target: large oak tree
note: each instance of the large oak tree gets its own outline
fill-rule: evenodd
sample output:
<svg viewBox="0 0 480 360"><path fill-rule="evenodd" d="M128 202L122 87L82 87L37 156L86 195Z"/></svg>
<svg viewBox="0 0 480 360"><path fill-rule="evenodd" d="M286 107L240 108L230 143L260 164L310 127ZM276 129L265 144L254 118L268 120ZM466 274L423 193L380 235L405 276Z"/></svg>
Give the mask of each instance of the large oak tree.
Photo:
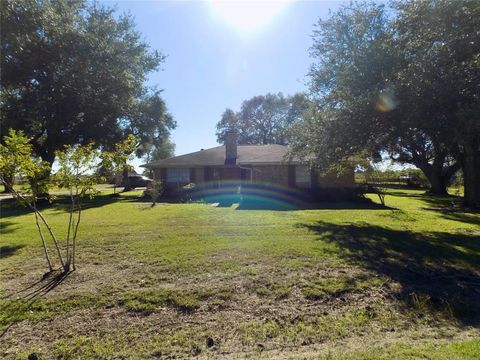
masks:
<svg viewBox="0 0 480 360"><path fill-rule="evenodd" d="M396 36L395 44L402 56L402 66L396 78L400 99L409 105L408 117L414 122L435 141L445 144L460 164L463 170L465 187L465 201L468 206L480 207L480 6L477 0L461 0L457 1L438 0L434 1L398 1L393 4L398 15L391 24Z"/></svg>
<svg viewBox="0 0 480 360"><path fill-rule="evenodd" d="M317 154L318 159L332 163L366 150L372 153L387 151L399 161L412 163L424 171L431 182L433 192L444 192L448 178L461 165L465 175L465 198L468 205L479 206L478 185L480 181L473 164L478 158L478 111L478 98L479 50L479 16L474 16L479 10L474 1L409 1L396 3L394 11L386 11L385 6L368 3L355 3L343 7L328 19L319 22L314 32L312 54L314 61L310 74L312 95L316 98L318 108L306 118L292 146L299 153Z"/></svg>
<svg viewBox="0 0 480 360"><path fill-rule="evenodd" d="M230 109L226 109L217 125L217 141L222 144L225 139L225 134L230 131L236 131L238 134L238 140L239 144L287 144L289 139L289 130L292 125L301 120L303 112L310 106L310 103L304 94L299 93L292 96L285 97L281 93L275 94L270 94L255 96L242 102L240 111L236 113Z"/></svg>
<svg viewBox="0 0 480 360"><path fill-rule="evenodd" d="M147 74L158 69L164 59L164 55L150 49L135 29L133 19L127 15L117 15L113 9L81 0L6 0L0 2L1 40L1 131L11 128L24 130L32 139L32 144L37 154L50 163L55 160L55 151L69 144L85 144L93 141L98 146L108 148L128 134L134 134L143 144L161 144L175 124L157 90L148 88L145 84ZM138 155L145 149L140 147Z"/></svg>

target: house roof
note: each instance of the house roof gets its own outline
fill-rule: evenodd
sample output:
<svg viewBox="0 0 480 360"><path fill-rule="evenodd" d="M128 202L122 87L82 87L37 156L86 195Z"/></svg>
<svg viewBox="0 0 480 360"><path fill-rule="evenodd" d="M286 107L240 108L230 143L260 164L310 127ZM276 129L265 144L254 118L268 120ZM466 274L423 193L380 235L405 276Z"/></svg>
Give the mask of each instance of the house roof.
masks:
<svg viewBox="0 0 480 360"><path fill-rule="evenodd" d="M287 158L288 147L283 145L270 144L268 145L237 145L237 152L236 165L269 165L290 163L289 164L301 163L301 161L295 158L289 161ZM225 165L225 145L203 150L187 154L156 161L142 165L144 167L154 168L157 167L190 167L213 166L221 166Z"/></svg>

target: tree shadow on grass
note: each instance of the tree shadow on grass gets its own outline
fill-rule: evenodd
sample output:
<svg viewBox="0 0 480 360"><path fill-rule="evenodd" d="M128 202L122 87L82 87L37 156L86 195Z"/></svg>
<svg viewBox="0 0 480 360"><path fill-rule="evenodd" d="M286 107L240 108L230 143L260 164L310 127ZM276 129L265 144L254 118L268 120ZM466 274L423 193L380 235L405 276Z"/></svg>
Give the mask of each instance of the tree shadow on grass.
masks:
<svg viewBox="0 0 480 360"><path fill-rule="evenodd" d="M477 225L480 225L480 210L463 208L463 198L455 195L435 196L424 193L418 193L414 194L400 191L392 191L387 194L395 196L414 198L425 202L427 206L423 209L430 211L434 211L440 214L440 216L446 219Z"/></svg>
<svg viewBox="0 0 480 360"><path fill-rule="evenodd" d="M91 199L84 199L82 205L82 209L85 210L93 208L97 208L116 203L145 202L142 198L135 194L130 195L114 196L111 194L103 194ZM13 199L2 201L2 219L6 218L19 216L31 213L33 213L31 209L26 206L19 204ZM70 199L66 196L62 195L57 197L54 202L51 203L46 200L42 200L38 202L37 206L40 211L51 209L58 212L68 212L70 209Z"/></svg>
<svg viewBox="0 0 480 360"><path fill-rule="evenodd" d="M1 259L12 256L13 255L20 249L24 247L24 245L19 245L11 246L7 245L3 246L4 245L0 246L0 259Z"/></svg>
<svg viewBox="0 0 480 360"><path fill-rule="evenodd" d="M16 293L21 299L30 300L40 297L48 293L53 290L63 282L73 271L65 272L60 270L49 273L46 273L41 279L35 282L24 289L20 290Z"/></svg>
<svg viewBox="0 0 480 360"><path fill-rule="evenodd" d="M16 228L16 227L13 226L18 223L11 221L4 221L0 222L0 234L5 234L14 232ZM3 213L2 216L3 218Z"/></svg>
<svg viewBox="0 0 480 360"><path fill-rule="evenodd" d="M394 210L393 208L369 201L358 200L346 201L335 201L313 202L282 202L272 201L269 199L247 199L242 200L236 210L272 210L281 211L304 210Z"/></svg>
<svg viewBox="0 0 480 360"><path fill-rule="evenodd" d="M33 308L37 305L37 300L51 291L61 284L71 273L59 270L47 273L41 278L30 285L8 296L5 296L0 299L0 338L2 338L15 323L29 318ZM41 310L43 306L39 305L38 306Z"/></svg>
<svg viewBox="0 0 480 360"><path fill-rule="evenodd" d="M313 225L303 224L298 225L317 233L322 241L335 242L343 247L342 255L355 264L390 278L401 285L400 299L410 306L418 296L428 300L428 310L434 312L447 310L454 318L466 325L480 325L480 236L434 232L420 234L407 231L394 230L377 226L352 224L340 225L322 222Z"/></svg>
<svg viewBox="0 0 480 360"><path fill-rule="evenodd" d="M441 217L445 218L446 219L456 221L480 226L480 215L471 214L467 213L455 212L442 212Z"/></svg>
<svg viewBox="0 0 480 360"><path fill-rule="evenodd" d="M326 209L351 210L357 209L380 210L387 210L392 208L380 205L373 202L369 199L360 198L348 201L302 201L301 199L293 197L277 196L270 195L268 196L234 195L214 196L206 197L199 200L203 203L206 203L219 208L229 208L237 204L235 210L260 210L283 211L308 210Z"/></svg>
<svg viewBox="0 0 480 360"><path fill-rule="evenodd" d="M459 206L462 204L463 198L459 196L453 195L432 195L425 192L416 192L414 193L405 191L397 190L391 190L387 192L387 195L392 196L396 196L421 200L427 203L428 206L439 207L444 207Z"/></svg>

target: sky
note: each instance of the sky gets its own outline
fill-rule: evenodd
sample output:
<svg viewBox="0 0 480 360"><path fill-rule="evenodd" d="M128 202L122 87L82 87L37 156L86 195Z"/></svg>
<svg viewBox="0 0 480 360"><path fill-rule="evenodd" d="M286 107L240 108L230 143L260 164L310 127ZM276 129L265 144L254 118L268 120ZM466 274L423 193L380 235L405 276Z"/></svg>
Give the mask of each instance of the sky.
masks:
<svg viewBox="0 0 480 360"><path fill-rule="evenodd" d="M149 74L148 85L163 89L162 96L178 126L172 133L172 139L176 146L176 156L216 145L215 126L226 108L239 109L242 101L258 95L281 92L286 95L307 90L307 74L312 61L309 55L309 49L312 44L311 36L317 19L328 16L329 9L335 10L341 5L341 1L315 1L276 0L268 1L102 1L106 5L116 7L119 12L129 12L135 19L137 29L150 46L167 56L161 71ZM136 160L134 165L137 169L142 161Z"/></svg>

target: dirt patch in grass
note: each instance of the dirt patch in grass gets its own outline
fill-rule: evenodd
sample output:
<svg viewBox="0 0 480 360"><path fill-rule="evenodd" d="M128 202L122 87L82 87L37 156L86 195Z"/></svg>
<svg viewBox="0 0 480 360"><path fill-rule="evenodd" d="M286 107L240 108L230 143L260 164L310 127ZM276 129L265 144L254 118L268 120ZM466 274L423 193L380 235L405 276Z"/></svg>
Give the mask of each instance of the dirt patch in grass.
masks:
<svg viewBox="0 0 480 360"><path fill-rule="evenodd" d="M13 324L2 338L1 350L6 357L17 357L32 352L69 358L88 357L127 357L184 356L227 357L240 352L253 355L276 356L280 350L289 352L305 347L306 353L315 349L311 344L322 344L333 351L341 340L351 345L356 341L365 341L373 346L386 332L396 342L407 341L412 334L422 329L441 337L445 336L444 329L435 333L433 329L446 319L427 315L424 309L406 308L397 298L401 295L400 284L352 266L330 268L325 264L294 270L275 266L276 261L258 262L250 258L249 265L232 272L208 272L190 277L175 278L175 285L167 278L156 276L155 265L144 262L124 264L90 264L73 273L58 287L26 307L23 315L17 306L17 319L12 316ZM3 291L6 295L15 293L19 285ZM110 283L102 282L102 275L109 279ZM20 303L16 300L9 305L15 307ZM29 282L24 278L19 284Z"/></svg>
<svg viewBox="0 0 480 360"><path fill-rule="evenodd" d="M420 319L412 326L410 320L394 311L385 311L385 305L396 306L392 303L355 306L355 302L364 304L369 301L365 298L352 298L345 302L316 304L312 303L294 312L288 310L289 305L284 304L275 308L270 306L236 301L229 297L229 304L220 309L209 306L212 296L194 311L187 313L165 305L164 301L159 302L153 311L139 313L117 303L112 307L108 304L102 307L93 306L53 317L48 322L28 321L20 323L11 330L3 340L9 349L2 348L6 357L34 352L69 358L90 357L125 357L142 358L158 356L181 357L200 355L211 357L235 356L240 352L257 356L263 353L267 356L300 353L311 354L322 349L323 354L340 349L339 343L346 345L352 350L379 345L379 340L387 337L391 343L407 342L421 334L422 338L448 337L452 339L466 337L466 332L454 327L438 329L435 323Z"/></svg>

